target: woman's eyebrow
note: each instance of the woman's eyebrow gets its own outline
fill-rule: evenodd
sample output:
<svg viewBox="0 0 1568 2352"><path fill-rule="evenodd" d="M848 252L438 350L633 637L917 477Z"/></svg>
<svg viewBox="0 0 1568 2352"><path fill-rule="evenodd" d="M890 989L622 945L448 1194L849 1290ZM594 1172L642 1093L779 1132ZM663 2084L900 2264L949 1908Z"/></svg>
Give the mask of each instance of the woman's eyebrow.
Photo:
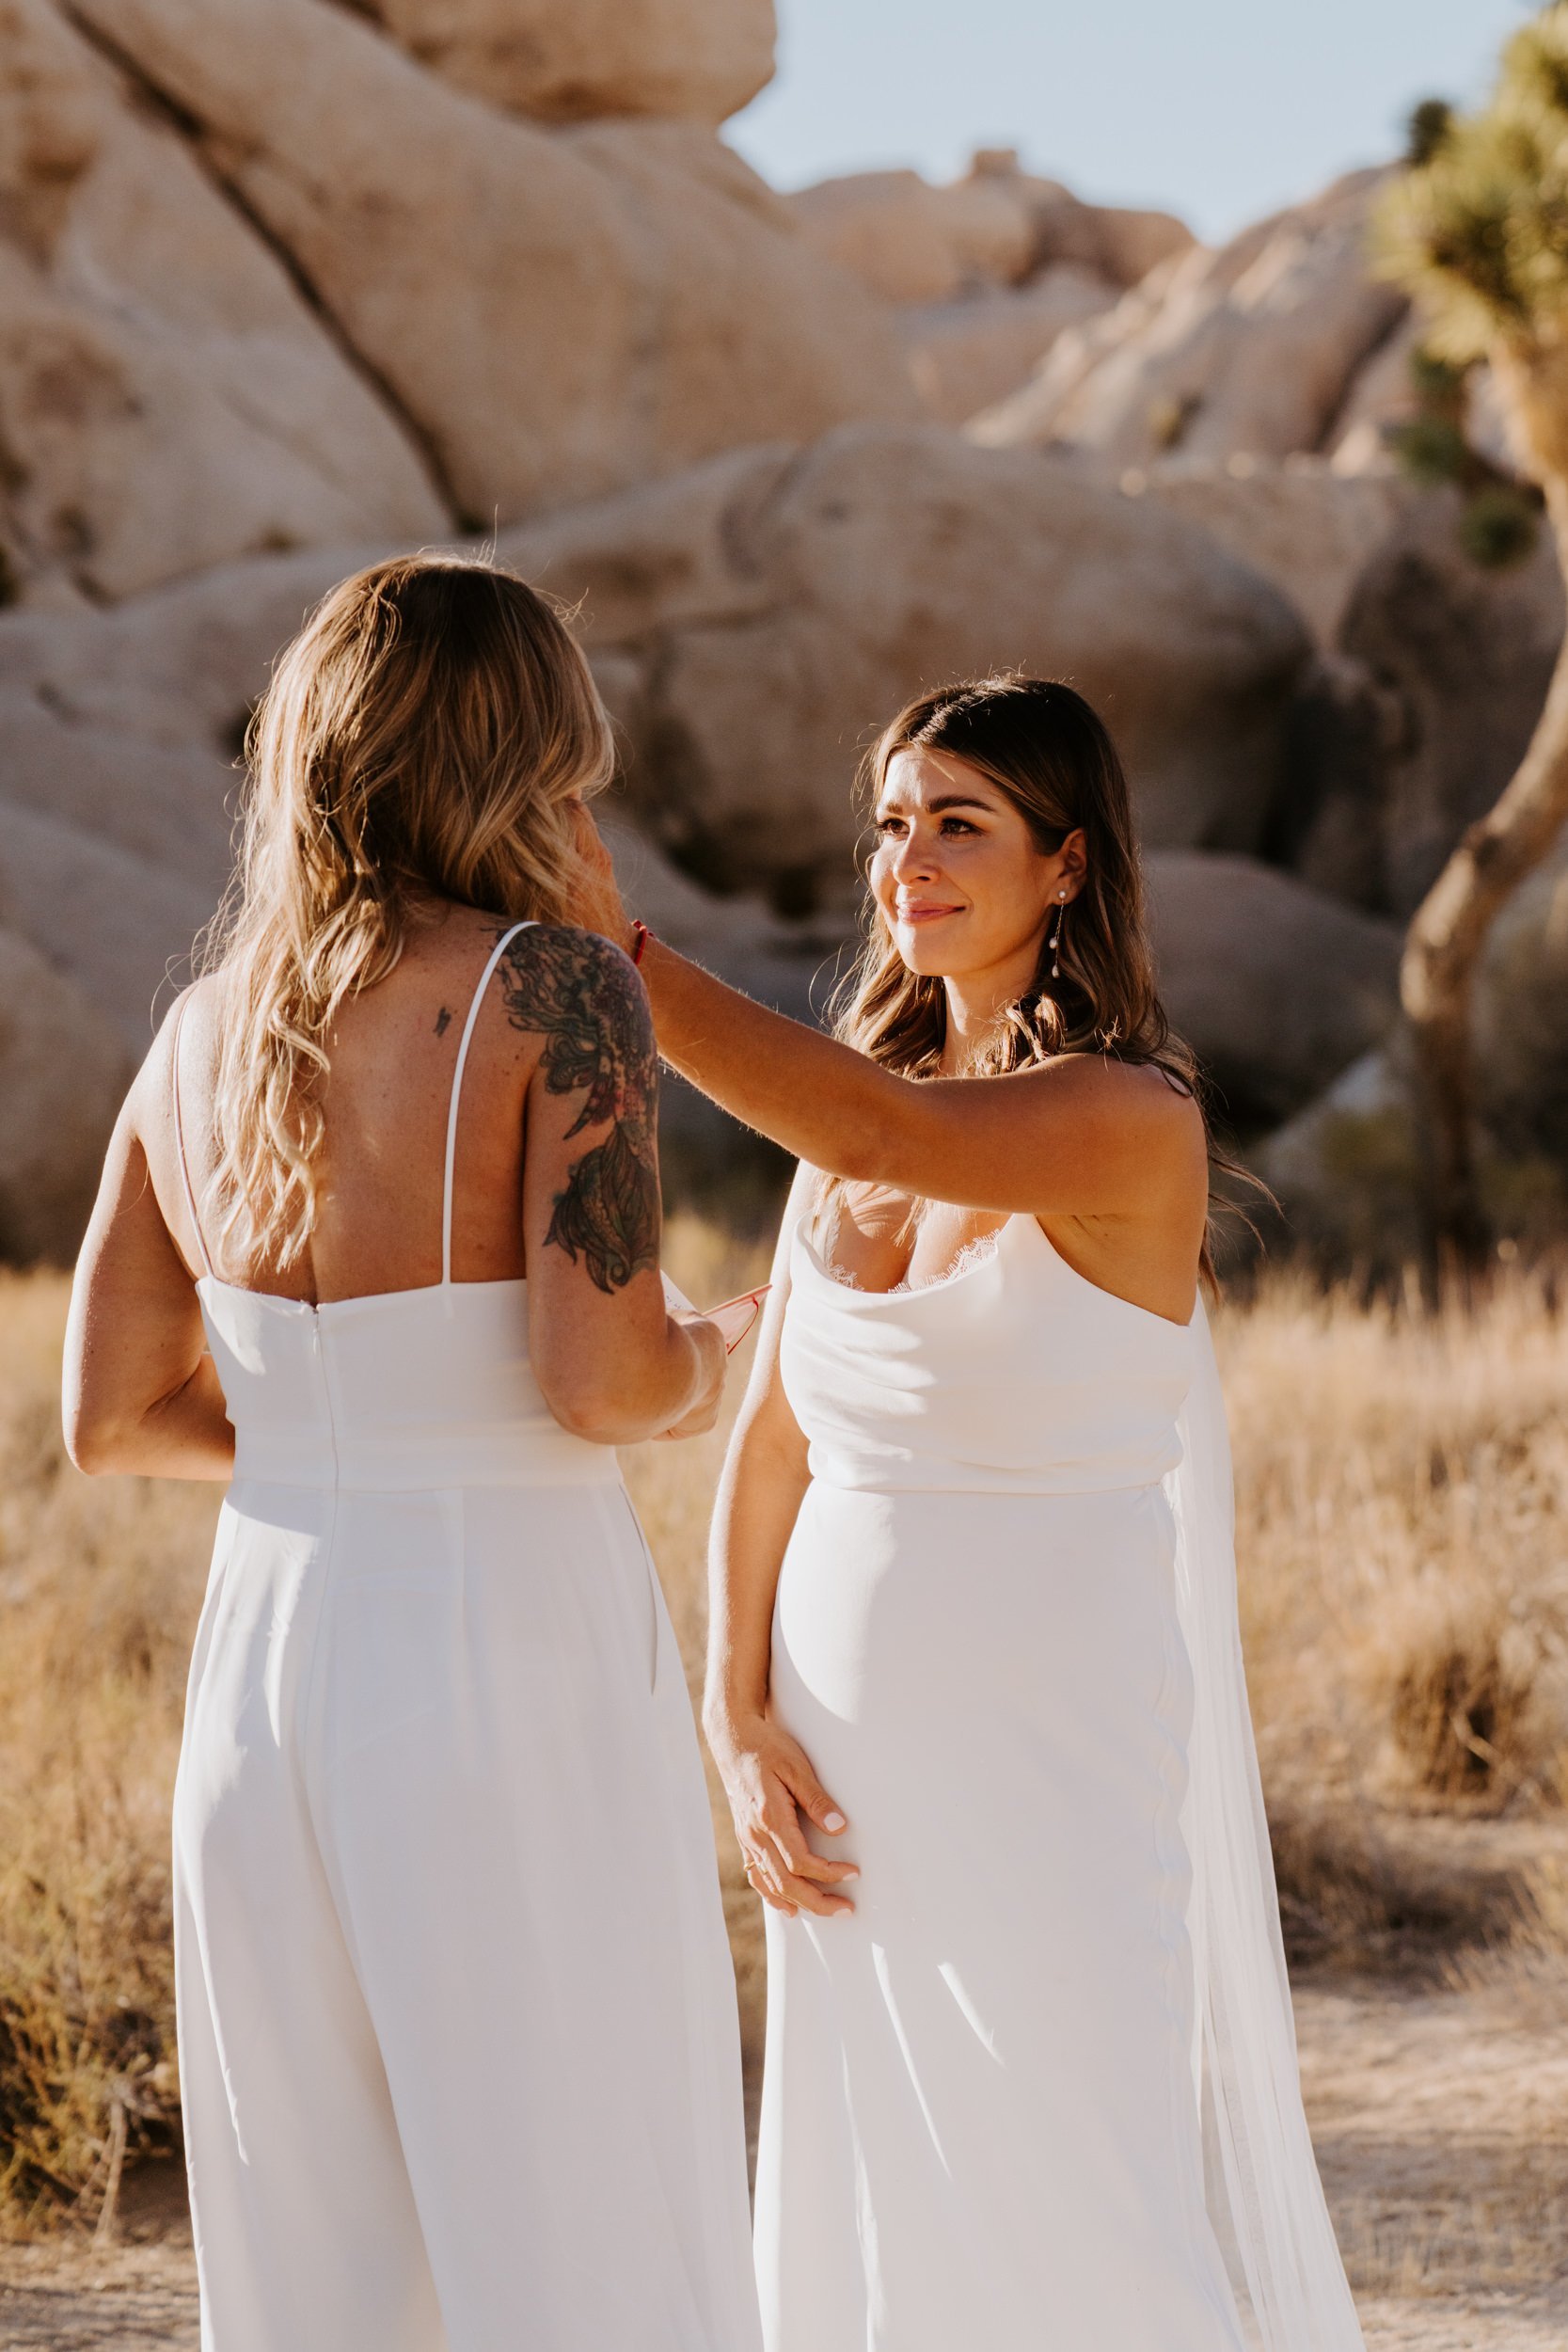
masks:
<svg viewBox="0 0 1568 2352"><path fill-rule="evenodd" d="M917 810L923 807L927 814L936 814L959 809L973 809L985 814L995 813L993 803L959 793L952 793L934 797L921 803L914 803ZM908 815L908 805L896 800L880 803L873 814L878 822L886 817Z"/></svg>

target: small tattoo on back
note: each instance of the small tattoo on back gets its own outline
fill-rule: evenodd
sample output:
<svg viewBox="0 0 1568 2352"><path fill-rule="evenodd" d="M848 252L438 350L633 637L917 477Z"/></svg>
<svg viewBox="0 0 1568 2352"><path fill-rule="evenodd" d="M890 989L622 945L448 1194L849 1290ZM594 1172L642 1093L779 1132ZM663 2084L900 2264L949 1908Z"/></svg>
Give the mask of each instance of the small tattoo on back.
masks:
<svg viewBox="0 0 1568 2352"><path fill-rule="evenodd" d="M452 1017L449 1009L443 1006L438 1012L434 1027L434 1033L438 1037L443 1036L450 1025Z"/></svg>

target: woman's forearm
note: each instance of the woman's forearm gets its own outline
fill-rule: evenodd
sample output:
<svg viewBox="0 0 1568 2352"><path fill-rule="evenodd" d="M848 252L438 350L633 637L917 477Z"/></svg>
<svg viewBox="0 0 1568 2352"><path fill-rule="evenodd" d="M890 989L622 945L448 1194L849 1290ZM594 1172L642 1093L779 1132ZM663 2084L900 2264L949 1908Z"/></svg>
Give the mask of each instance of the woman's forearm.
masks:
<svg viewBox="0 0 1568 2352"><path fill-rule="evenodd" d="M704 1721L710 1743L718 1751L732 1726L766 1711L770 1667L771 1624L779 1574L808 1480L803 1459L789 1459L754 1429L741 1429L732 1445L717 1494L710 1543L710 1612Z"/></svg>
<svg viewBox="0 0 1568 2352"><path fill-rule="evenodd" d="M757 1004L650 936L641 966L653 1008L660 1056L710 1098L814 1167L843 1177L879 1174L907 1110L901 1098L913 1091L907 1082L821 1033Z"/></svg>

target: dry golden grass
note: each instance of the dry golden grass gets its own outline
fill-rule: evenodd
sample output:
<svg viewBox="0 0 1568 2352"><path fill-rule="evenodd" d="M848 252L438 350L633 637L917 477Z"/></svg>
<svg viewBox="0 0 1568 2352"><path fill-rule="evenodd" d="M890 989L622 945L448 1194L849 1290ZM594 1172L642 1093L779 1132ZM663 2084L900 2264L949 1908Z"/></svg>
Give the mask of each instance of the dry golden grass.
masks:
<svg viewBox="0 0 1568 2352"><path fill-rule="evenodd" d="M1560 1794L1568 1661L1568 1340L1545 1284L1520 1275L1501 1284L1481 1310L1431 1315L1386 1304L1363 1311L1341 1290L1324 1295L1303 1279L1278 1279L1253 1311L1222 1318L1220 1335L1235 1443L1244 1630L1263 1752L1282 1779L1309 1773L1320 1785L1370 1784L1412 1799L1497 1808L1521 1799Z"/></svg>
<svg viewBox="0 0 1568 2352"><path fill-rule="evenodd" d="M1374 1310L1282 1275L1220 1322L1236 1445L1244 1627L1259 1740L1276 1827L1286 1919L1298 1955L1408 1969L1413 1957L1481 2005L1560 1982L1568 1930L1564 1881L1539 1841L1564 1792L1568 1732L1568 1361L1562 1327L1543 1286L1515 1276L1471 1319ZM80 1480L63 1459L55 1416L64 1281L45 1277L0 1279L0 2234L34 2233L63 2217L109 2226L121 2160L178 2131L168 1939L167 1820L185 1668L217 1497L202 1489ZM722 1446L718 1435L691 1445L638 1448L626 1463L694 1684L700 1672L705 1516ZM763 1253L688 1217L670 1232L671 1272L695 1298L715 1298L760 1278ZM716 1820L752 2081L760 2044L762 1977L759 1919L717 1801Z"/></svg>
<svg viewBox="0 0 1568 2352"><path fill-rule="evenodd" d="M167 1853L169 1807L188 1653L218 1501L217 1490L125 1480L87 1483L70 1468L59 1437L58 1391L66 1286L58 1277L0 1278L0 2232L19 2233L69 2211L87 2219L111 2213L123 2154L177 2130Z"/></svg>
<svg viewBox="0 0 1568 2352"><path fill-rule="evenodd" d="M1514 1273L1475 1312L1357 1302L1292 1276L1276 1277L1251 1308L1223 1316L1218 1329L1235 1443L1243 1621L1255 1720L1274 1824L1287 1935L1294 1956L1386 1964L1417 1946L1501 1940L1531 1909L1516 1839L1484 1834L1485 1821L1550 1810L1568 1793L1568 1337L1547 1281Z"/></svg>

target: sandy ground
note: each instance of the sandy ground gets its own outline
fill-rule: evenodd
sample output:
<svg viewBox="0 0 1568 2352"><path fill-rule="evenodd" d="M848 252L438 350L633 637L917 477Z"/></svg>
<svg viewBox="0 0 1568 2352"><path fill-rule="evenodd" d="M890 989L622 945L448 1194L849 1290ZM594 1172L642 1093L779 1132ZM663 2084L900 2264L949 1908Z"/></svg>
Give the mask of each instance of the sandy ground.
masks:
<svg viewBox="0 0 1568 2352"><path fill-rule="evenodd" d="M1296 1992L1303 2073L1323 2169L1362 2310L1370 2352L1564 2352L1568 2344L1568 2004L1558 1985L1505 1982L1477 1991L1413 1990L1373 1979L1307 1982ZM0 2344L7 2352L160 2351L199 2344L188 2218L171 2169L161 2166L132 2179L119 2243L102 2249L72 2242L0 2249Z"/></svg>

